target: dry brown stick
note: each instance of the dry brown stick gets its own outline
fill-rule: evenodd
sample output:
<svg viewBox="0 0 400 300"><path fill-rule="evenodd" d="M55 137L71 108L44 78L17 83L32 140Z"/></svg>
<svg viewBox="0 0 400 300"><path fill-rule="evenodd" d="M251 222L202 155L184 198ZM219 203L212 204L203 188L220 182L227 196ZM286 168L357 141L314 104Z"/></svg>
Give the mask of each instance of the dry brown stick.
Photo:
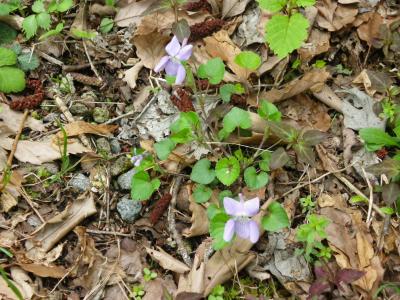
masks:
<svg viewBox="0 0 400 300"><path fill-rule="evenodd" d="M17 133L13 143L12 148L7 161L7 168L10 168L12 164L12 161L18 145L19 140L23 130L25 122L28 116L29 112L30 111L26 109L24 112L23 118L22 119Z"/></svg>
<svg viewBox="0 0 400 300"><path fill-rule="evenodd" d="M86 56L87 56L90 66L92 70L95 74L97 78L101 81L103 81L103 80L100 76L97 70L92 61L87 48L86 43L84 40L82 41Z"/></svg>
<svg viewBox="0 0 400 300"><path fill-rule="evenodd" d="M171 186L171 191L172 197L169 208L168 213L168 220L169 230L173 238L176 242L177 243L178 251L181 256L186 264L187 265L191 267L192 265L192 261L185 247L184 247L181 235L177 232L175 220L175 214L174 212L176 204L177 196L181 184L182 178L180 176L175 179L174 180Z"/></svg>
<svg viewBox="0 0 400 300"><path fill-rule="evenodd" d="M57 106L64 115L69 123L72 123L76 121L67 107L64 102L60 97L56 96L55 99L54 99ZM84 134L79 135L79 137L84 145L85 146L93 150L93 149L89 140Z"/></svg>
<svg viewBox="0 0 400 300"><path fill-rule="evenodd" d="M44 219L34 205L34 204L27 193L26 192L23 186L22 185L19 189L20 193L32 209L44 225L46 223L45 219Z"/></svg>

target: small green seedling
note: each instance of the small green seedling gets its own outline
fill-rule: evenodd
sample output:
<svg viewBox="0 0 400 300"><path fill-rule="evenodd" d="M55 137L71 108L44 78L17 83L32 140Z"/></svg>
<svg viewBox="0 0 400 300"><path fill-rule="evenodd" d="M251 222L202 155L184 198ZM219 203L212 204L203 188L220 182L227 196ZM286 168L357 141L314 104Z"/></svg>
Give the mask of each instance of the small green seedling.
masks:
<svg viewBox="0 0 400 300"><path fill-rule="evenodd" d="M144 268L143 271L143 277L145 281L150 281L155 279L156 277L157 279L157 273L154 272L147 268Z"/></svg>
<svg viewBox="0 0 400 300"><path fill-rule="evenodd" d="M142 298L145 294L144 287L139 285L136 285L132 287L132 291L131 294L134 300L141 300Z"/></svg>
<svg viewBox="0 0 400 300"><path fill-rule="evenodd" d="M218 285L214 287L210 295L208 296L208 300L224 300L223 296L225 291L225 289L222 285Z"/></svg>
<svg viewBox="0 0 400 300"><path fill-rule="evenodd" d="M312 200L312 196L310 195L306 196L308 197L300 198L300 203L302 207L302 213L308 213L314 210L316 205L316 202Z"/></svg>

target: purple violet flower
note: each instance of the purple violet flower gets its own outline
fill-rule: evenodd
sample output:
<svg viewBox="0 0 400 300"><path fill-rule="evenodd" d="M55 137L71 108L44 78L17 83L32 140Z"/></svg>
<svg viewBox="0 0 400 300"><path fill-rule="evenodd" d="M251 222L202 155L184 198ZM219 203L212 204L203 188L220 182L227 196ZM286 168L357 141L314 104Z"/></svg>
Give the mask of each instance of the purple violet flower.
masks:
<svg viewBox="0 0 400 300"><path fill-rule="evenodd" d="M135 155L131 157L131 161L133 165L134 164L135 167L138 167L141 163L144 158L144 155L142 154L138 154L140 155Z"/></svg>
<svg viewBox="0 0 400 300"><path fill-rule="evenodd" d="M186 37L183 41L181 46L178 39L175 35L170 42L166 45L165 49L168 55L161 58L160 62L156 66L154 69L155 72L159 72L165 69L166 74L170 76L176 76L175 84L180 84L184 81L186 74L185 69L181 62L189 59L192 54L192 50L193 46L187 43L188 39Z"/></svg>
<svg viewBox="0 0 400 300"><path fill-rule="evenodd" d="M260 206L260 201L258 197L246 201L242 194L239 194L240 202L228 197L224 197L223 202L226 213L231 216L231 220L230 218L225 225L223 238L227 243L233 238L234 232L241 238L245 239L249 239L252 243L256 243L259 238L259 229L258 224L250 218L254 216L258 213Z"/></svg>

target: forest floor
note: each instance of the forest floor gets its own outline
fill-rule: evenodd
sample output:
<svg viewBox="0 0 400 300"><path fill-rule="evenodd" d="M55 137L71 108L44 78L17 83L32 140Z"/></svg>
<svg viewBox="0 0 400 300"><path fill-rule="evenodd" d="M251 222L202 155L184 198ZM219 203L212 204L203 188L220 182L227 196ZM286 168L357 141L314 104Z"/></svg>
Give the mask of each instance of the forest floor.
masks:
<svg viewBox="0 0 400 300"><path fill-rule="evenodd" d="M119 0L52 0L9 0L0 4L0 299L121 299L150 300L173 299L400 299L400 241L399 226L400 204L400 3L396 0L195 0Z"/></svg>

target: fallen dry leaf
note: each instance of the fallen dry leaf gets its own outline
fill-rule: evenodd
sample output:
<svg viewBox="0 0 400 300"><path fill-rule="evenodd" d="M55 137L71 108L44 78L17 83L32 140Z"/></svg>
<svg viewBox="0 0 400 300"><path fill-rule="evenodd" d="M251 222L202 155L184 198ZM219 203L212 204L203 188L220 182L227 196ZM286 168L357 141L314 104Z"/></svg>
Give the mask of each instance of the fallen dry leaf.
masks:
<svg viewBox="0 0 400 300"><path fill-rule="evenodd" d="M304 92L308 90L323 84L330 76L329 72L323 69L314 69L304 74L302 77L295 79L284 85L281 89L274 88L267 92L264 92L259 95L259 99L266 99L271 102L278 102L287 99Z"/></svg>
<svg viewBox="0 0 400 300"><path fill-rule="evenodd" d="M64 129L68 137L72 137L77 136L83 134L92 134L97 135L108 136L114 131L118 128L118 125L95 124L84 122L86 121L74 121L76 122L69 123L65 125L64 124ZM57 138L62 141L63 137L63 133L59 132L58 134L57 132Z"/></svg>
<svg viewBox="0 0 400 300"><path fill-rule="evenodd" d="M170 298L168 296L172 297L171 295L175 294L176 288L175 284L172 279L168 279L156 278L155 280L147 281L145 284L144 288L145 294L142 298L144 300L162 300Z"/></svg>
<svg viewBox="0 0 400 300"><path fill-rule="evenodd" d="M329 31L335 31L339 30L345 26L352 23L355 19L358 13L358 9L353 7L339 4L335 1L331 0L322 0L318 1L316 6L319 13L316 19L319 26L328 30Z"/></svg>
<svg viewBox="0 0 400 300"><path fill-rule="evenodd" d="M196 203L193 197L192 192L192 188L189 184L185 187L188 191L190 204L189 207L192 213L191 220L192 223L190 228L185 228L182 233L186 237L191 237L203 235L209 232L209 225L206 208L200 204Z"/></svg>
<svg viewBox="0 0 400 300"><path fill-rule="evenodd" d="M146 11L152 4L157 2L157 0L146 0L148 1L144 1L134 2L126 6L119 9L115 17L116 23L116 25L122 27L126 27L130 25L131 24L137 25L144 16Z"/></svg>
<svg viewBox="0 0 400 300"><path fill-rule="evenodd" d="M222 12L222 17L225 18L233 17L243 13L246 8L247 4L251 1L249 0L225 0L223 1Z"/></svg>
<svg viewBox="0 0 400 300"><path fill-rule="evenodd" d="M302 62L305 63L309 61L314 57L320 54L328 51L330 47L330 36L331 36L329 32L325 32L318 29L314 28L311 32L309 37L307 41L298 51Z"/></svg>
<svg viewBox="0 0 400 300"><path fill-rule="evenodd" d="M374 12L368 21L363 23L357 28L357 32L360 39L366 41L370 46L374 46L380 40L381 34L381 27L384 23L384 20L380 14L376 12Z"/></svg>
<svg viewBox="0 0 400 300"><path fill-rule="evenodd" d="M238 76L241 81L245 81L251 73L248 70L244 69L234 62L235 56L241 52L240 48L235 45L229 36L228 32L225 30L221 30L208 37L204 38L205 48L211 57L219 57L226 62L229 68Z"/></svg>
<svg viewBox="0 0 400 300"><path fill-rule="evenodd" d="M369 95L372 96L377 92L381 93L385 93L389 87L393 84L393 82L389 76L385 73L371 70L364 69L359 75L354 78L353 83L357 83L362 84Z"/></svg>
<svg viewBox="0 0 400 300"><path fill-rule="evenodd" d="M124 79L123 79L128 85L131 89L135 89L137 85L137 83L136 83L139 76L139 73L143 67L144 66L142 62L141 61L137 63L132 67L124 72Z"/></svg>
<svg viewBox="0 0 400 300"><path fill-rule="evenodd" d="M68 204L64 211L47 221L46 225L39 231L35 235L32 239L27 241L26 246L29 252L40 251L47 252L61 239L84 219L96 213L96 209L94 201L93 194L84 193L71 203Z"/></svg>
<svg viewBox="0 0 400 300"><path fill-rule="evenodd" d="M15 282L20 291L23 296L24 294L24 299L31 299L35 293L32 280L29 276L25 271L18 267L11 267L10 270L12 280Z"/></svg>
<svg viewBox="0 0 400 300"><path fill-rule="evenodd" d="M24 180L24 179L21 174L17 171L12 171L9 182L1 192L0 201L0 212L7 212L12 208L17 205L18 201L18 197L20 196L20 188ZM4 178L1 175L0 179ZM1 184L0 184L1 187L3 185Z"/></svg>
<svg viewBox="0 0 400 300"><path fill-rule="evenodd" d="M28 162L36 165L40 165L46 162L51 162L58 159L62 157L60 149L52 142L57 135L53 135L48 137L42 141L29 141L23 140L18 142L18 145L14 157L21 162ZM69 139L67 147L68 154L75 154L88 153L93 151L85 147L79 142L75 139ZM4 138L0 140L0 147L10 151L14 140L10 138Z"/></svg>
<svg viewBox="0 0 400 300"><path fill-rule="evenodd" d="M16 111L10 109L9 105L4 103L0 103L0 124L2 124L9 128L8 133L13 134L17 133L20 125L23 118L23 113ZM45 130L45 126L41 120L37 120L29 116L24 123L24 128L29 128L35 131L40 131L40 132ZM3 134L4 130L0 125L0 136L7 136Z"/></svg>
<svg viewBox="0 0 400 300"><path fill-rule="evenodd" d="M33 264L23 263L18 263L18 267L19 266L24 270L28 272L32 273L40 277L62 278L67 273L67 269L61 266L52 265L48 266L39 264L31 263Z"/></svg>
<svg viewBox="0 0 400 300"><path fill-rule="evenodd" d="M159 246L158 249L159 251L152 249L145 247L147 248L145 248L147 252L152 258L153 259L159 263L161 267L162 267L166 270L168 270L181 274L189 271L190 269L187 265L180 261L175 258L164 251Z"/></svg>
<svg viewBox="0 0 400 300"><path fill-rule="evenodd" d="M132 41L136 48L136 53L137 57L141 59L141 61L145 67L149 69L153 69L158 63L162 57L166 55L165 46L170 39L169 35L163 34L157 31L155 31L145 35L138 35L134 36Z"/></svg>

